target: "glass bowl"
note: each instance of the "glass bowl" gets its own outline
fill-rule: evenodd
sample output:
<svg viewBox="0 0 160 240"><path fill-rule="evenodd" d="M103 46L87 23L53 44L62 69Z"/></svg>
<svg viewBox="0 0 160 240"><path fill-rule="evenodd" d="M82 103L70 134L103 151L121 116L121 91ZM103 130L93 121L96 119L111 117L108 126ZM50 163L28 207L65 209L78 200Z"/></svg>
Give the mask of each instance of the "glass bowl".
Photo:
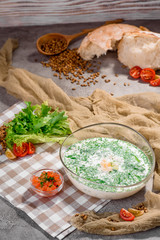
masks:
<svg viewBox="0 0 160 240"><path fill-rule="evenodd" d="M32 190L39 195L43 197L50 197L55 195L62 190L64 184L64 180L62 175L61 173L57 171L52 169L45 168L34 172L31 177L30 179L31 187ZM33 184L33 180L34 176L39 178L44 171L47 172L51 172L55 173L59 177L61 182L59 186L52 190L47 191L47 188L46 190L42 190L41 187L37 187L34 185Z"/></svg>
<svg viewBox="0 0 160 240"><path fill-rule="evenodd" d="M91 196L102 199L119 199L123 198L128 197L136 193L142 189L153 175L153 173L155 166L155 156L153 151L150 145L146 139L140 133L129 127L125 125L116 123L99 123L84 127L75 131L71 135L66 138L60 148L59 155L65 171L68 177L73 184L75 186L81 191ZM65 156L67 152L73 144L75 144L80 141L81 141L93 138L106 138L110 141L114 140L119 142L124 141L132 148L133 146L141 152L147 160L149 165L148 169L149 169L147 174L144 178L137 182L137 181L131 184L127 185L126 183L122 185L108 184L106 180L101 182L96 181L91 178L86 178L83 174L79 174L78 165L74 171L65 161ZM88 151L92 154L92 149L88 150L81 149L81 146L79 146L79 156L81 156L81 152ZM76 156L76 149L72 156L72 162L77 161ZM126 161L129 162L128 159L130 156L129 154ZM144 166L147 167L145 163L144 161Z"/></svg>

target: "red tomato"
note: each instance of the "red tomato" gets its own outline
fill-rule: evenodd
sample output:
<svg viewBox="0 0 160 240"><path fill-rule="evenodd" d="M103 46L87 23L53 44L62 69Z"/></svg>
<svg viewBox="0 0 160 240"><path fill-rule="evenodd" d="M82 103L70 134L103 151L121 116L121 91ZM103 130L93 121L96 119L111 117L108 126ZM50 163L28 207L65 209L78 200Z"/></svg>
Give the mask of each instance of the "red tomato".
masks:
<svg viewBox="0 0 160 240"><path fill-rule="evenodd" d="M126 210L127 209L122 208L120 211L120 216L123 220L128 221L133 221L135 217L133 214Z"/></svg>
<svg viewBox="0 0 160 240"><path fill-rule="evenodd" d="M153 86L159 86L160 84L160 78L150 81L150 84Z"/></svg>
<svg viewBox="0 0 160 240"><path fill-rule="evenodd" d="M28 154L28 143L26 142L27 143L22 143L22 152L20 156L20 157L24 157L25 156Z"/></svg>
<svg viewBox="0 0 160 240"><path fill-rule="evenodd" d="M134 78L135 79L136 79L140 78L140 74L142 69L138 66L135 66L131 68L129 72L130 76Z"/></svg>
<svg viewBox="0 0 160 240"><path fill-rule="evenodd" d="M28 154L34 154L35 152L35 147L30 141L28 144Z"/></svg>
<svg viewBox="0 0 160 240"><path fill-rule="evenodd" d="M142 69L142 70L140 74L141 79L145 82L149 82L155 79L155 71L153 69L149 68L146 68Z"/></svg>
<svg viewBox="0 0 160 240"><path fill-rule="evenodd" d="M17 146L17 144L14 144L13 147L13 152L15 156L19 157L21 154L22 150L21 146Z"/></svg>
<svg viewBox="0 0 160 240"><path fill-rule="evenodd" d="M22 145L21 146L17 146L17 144L14 144L13 147L13 152L15 156L19 157L23 157L27 155L28 153L28 143L22 143Z"/></svg>

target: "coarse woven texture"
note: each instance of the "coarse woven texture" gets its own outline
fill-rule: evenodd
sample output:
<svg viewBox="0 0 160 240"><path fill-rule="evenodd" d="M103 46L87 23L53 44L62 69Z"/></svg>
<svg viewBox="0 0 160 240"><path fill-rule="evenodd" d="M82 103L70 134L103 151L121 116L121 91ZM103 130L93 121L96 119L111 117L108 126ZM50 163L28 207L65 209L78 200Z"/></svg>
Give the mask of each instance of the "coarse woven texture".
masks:
<svg viewBox="0 0 160 240"><path fill-rule="evenodd" d="M91 96L85 97L70 97L50 79L44 78L31 73L23 69L19 69L11 67L12 52L17 46L17 41L15 40L9 39L0 51L0 85L6 88L10 94L22 100L31 101L33 104L40 103L47 100L54 110L57 106L60 110L65 110L69 117L71 130L74 130L93 123L106 122L115 122L127 125L140 132L149 142L155 152L156 160L156 166L154 180L154 189L160 192L160 112L160 94L154 93L146 93L125 95L125 96L114 98L109 94L103 90L97 89L93 92ZM112 234L123 234L141 231L160 226L160 214L159 209L160 199L159 194L151 193L147 193L146 198L149 209L149 217L145 214L137 218L137 221L131 223L129 222L122 224L122 222L117 222L116 228L118 228L118 232L112 230ZM95 225L94 218L93 219L88 226L86 223L84 228L79 228L79 222L74 221L74 225L79 229L88 232L96 234L104 234L108 235L111 233L105 230L107 228L115 227L114 222L109 222L104 218L101 219L102 225L97 222L97 228L93 231ZM101 231L99 229L100 225Z"/></svg>
<svg viewBox="0 0 160 240"><path fill-rule="evenodd" d="M1 175L0 184L0 194L4 197L15 206L19 208L28 214L41 228L47 232L52 236L61 239L63 238L75 229L70 223L70 219L72 215L80 211L91 209L98 210L104 206L108 201L102 200L95 198L89 196L79 191L73 186L64 172L61 162L59 159L59 144L51 144L43 144L39 145L36 149L36 154L30 157L29 155L22 159L15 161L11 161L7 160L6 155L0 156L0 177ZM48 198L44 198L39 196L30 189L30 177L35 171L44 168L49 168L57 170L61 172L64 177L65 184L63 188L57 195ZM20 104L16 104L1 114L0 119L0 125L15 117L13 115L17 113L23 108L25 108L25 104L22 102L18 103Z"/></svg>
<svg viewBox="0 0 160 240"><path fill-rule="evenodd" d="M127 234L141 231L145 231L149 229L154 228L157 226L160 226L160 194L156 194L152 192L148 191L145 195L146 201L142 204L146 207L148 212L143 214L142 216L136 217L135 217L134 221L129 222L125 221L120 218L119 213L105 213L99 214L95 213L92 211L85 211L78 215L78 214L74 215L71 220L72 224L76 227L81 231L82 231L94 234L109 235L116 235Z"/></svg>

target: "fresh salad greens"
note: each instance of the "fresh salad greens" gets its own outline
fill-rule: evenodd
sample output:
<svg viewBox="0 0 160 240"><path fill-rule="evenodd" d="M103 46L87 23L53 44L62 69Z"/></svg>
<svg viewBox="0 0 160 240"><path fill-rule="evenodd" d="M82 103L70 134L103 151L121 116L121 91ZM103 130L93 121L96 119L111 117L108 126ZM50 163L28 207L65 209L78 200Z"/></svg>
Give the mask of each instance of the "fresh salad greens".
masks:
<svg viewBox="0 0 160 240"><path fill-rule="evenodd" d="M27 107L17 114L15 114L15 118L10 122L6 124L7 128L6 133L7 131L6 140L5 138L6 142L8 148L12 149L14 143L21 146L22 142L31 142L34 144L38 143L51 142L57 142L62 143L66 136L72 133L69 127L68 117L66 116L64 111L60 112L57 111L59 110L51 111L51 107L48 106L47 103L42 103L42 105L37 105L31 106L31 102L26 102L24 103L28 106Z"/></svg>

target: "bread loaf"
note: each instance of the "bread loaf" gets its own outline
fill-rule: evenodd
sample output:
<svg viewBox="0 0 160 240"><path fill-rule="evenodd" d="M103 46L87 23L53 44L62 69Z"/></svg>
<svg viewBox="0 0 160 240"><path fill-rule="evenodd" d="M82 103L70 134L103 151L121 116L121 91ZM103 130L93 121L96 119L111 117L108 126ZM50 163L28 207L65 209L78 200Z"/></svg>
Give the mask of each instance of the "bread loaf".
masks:
<svg viewBox="0 0 160 240"><path fill-rule="evenodd" d="M90 60L95 56L99 57L104 54L106 54L108 50L116 50L117 46L123 35L125 33L129 32L129 33L133 32L137 32L141 31L141 29L135 26L126 24L108 24L110 25L103 26L98 28L92 32L89 33L83 40L78 50L78 52L82 58L86 60Z"/></svg>
<svg viewBox="0 0 160 240"><path fill-rule="evenodd" d="M118 57L119 61L125 65L130 68L137 65L141 67L142 68L147 68L160 69L160 34L152 32L151 32L141 31L143 32L125 33L123 37L118 46Z"/></svg>

